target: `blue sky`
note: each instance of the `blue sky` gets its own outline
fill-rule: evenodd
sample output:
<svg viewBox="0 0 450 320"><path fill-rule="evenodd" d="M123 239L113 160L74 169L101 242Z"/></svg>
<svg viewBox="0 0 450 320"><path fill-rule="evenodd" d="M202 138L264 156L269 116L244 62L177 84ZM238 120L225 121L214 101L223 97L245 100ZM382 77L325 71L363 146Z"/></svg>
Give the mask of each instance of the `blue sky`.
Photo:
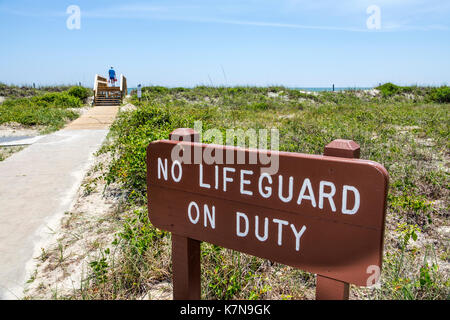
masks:
<svg viewBox="0 0 450 320"><path fill-rule="evenodd" d="M0 53L0 82L16 84L71 84L79 81L88 86L92 86L95 73L106 74L109 66L126 75L131 87L139 83L146 85L183 86L208 85L283 85L293 87L330 87L333 83L338 87L354 86L368 87L389 81L399 84L437 85L450 84L450 0L349 0L345 1L263 0L235 0L95 1L45 1L0 1L0 38L2 42ZM66 23L69 17L65 10L71 5L78 5L81 11L80 29L68 29ZM367 8L375 4L380 10L380 29L368 29L367 22L374 12L367 12Z"/></svg>

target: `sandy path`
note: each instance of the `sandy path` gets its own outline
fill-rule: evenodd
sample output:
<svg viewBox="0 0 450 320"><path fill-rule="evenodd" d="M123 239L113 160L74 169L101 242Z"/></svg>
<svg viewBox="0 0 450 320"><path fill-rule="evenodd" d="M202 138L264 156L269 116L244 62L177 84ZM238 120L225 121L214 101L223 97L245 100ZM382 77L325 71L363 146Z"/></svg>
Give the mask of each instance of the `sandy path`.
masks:
<svg viewBox="0 0 450 320"><path fill-rule="evenodd" d="M101 145L105 138L119 108L112 107L94 107L63 129L47 136L23 150L0 162L0 299L12 299L22 297L24 284L30 272L27 267L49 237L49 231L56 227L66 211L70 210L81 182L87 170L94 159L93 154Z"/></svg>

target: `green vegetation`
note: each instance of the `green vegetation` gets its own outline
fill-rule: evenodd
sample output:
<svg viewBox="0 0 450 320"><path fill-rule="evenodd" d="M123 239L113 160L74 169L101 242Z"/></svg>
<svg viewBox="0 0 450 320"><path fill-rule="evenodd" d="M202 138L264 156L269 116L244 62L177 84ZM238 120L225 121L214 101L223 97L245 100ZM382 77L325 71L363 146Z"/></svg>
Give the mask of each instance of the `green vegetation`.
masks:
<svg viewBox="0 0 450 320"><path fill-rule="evenodd" d="M450 103L450 87L445 86L445 87L436 88L432 89L429 95L431 100L439 103Z"/></svg>
<svg viewBox="0 0 450 320"><path fill-rule="evenodd" d="M78 108L82 106L82 101L77 96L72 95L68 92L63 92L59 93L48 93L30 98L29 100L23 99L18 101L29 101L34 104L39 105L46 105L51 106L57 108ZM17 101L19 100L14 100Z"/></svg>
<svg viewBox="0 0 450 320"><path fill-rule="evenodd" d="M386 83L375 88L378 90L380 90L380 91L384 97L387 97L392 96L399 93L404 92L405 88L410 88L408 87L402 87L395 85L391 83Z"/></svg>
<svg viewBox="0 0 450 320"><path fill-rule="evenodd" d="M110 143L102 147L101 153L110 153L113 159L106 175L109 184L118 184L125 193L127 203L118 209L123 217L122 229L116 236L111 253L104 253L92 265L92 276L86 280L80 294L82 298L125 299L142 297L154 283L171 279L170 234L154 228L147 218L145 149L149 142L160 139L167 139L171 131L179 127L193 127L194 121L202 120L204 130L216 128L225 133L226 129L250 129L277 128L280 132L280 150L314 154L321 154L325 145L337 138L352 139L361 145L361 158L376 161L384 165L390 174L390 184L386 222L384 263L380 287L371 288L352 287L353 299L448 299L450 284L448 277L448 235L441 231L449 219L450 189L448 168L449 132L449 104L439 98L428 99L433 91L446 92L448 88L401 88L391 85L383 85L379 95L364 91L307 93L280 87L259 88L247 87L225 88L197 87L192 89L153 87L144 88L141 103L134 94L132 101L138 108L133 111L122 112L110 130ZM295 299L314 298L315 276L306 272L202 242L202 294L205 299ZM416 98L405 97L404 92L411 92Z"/></svg>
<svg viewBox="0 0 450 320"><path fill-rule="evenodd" d="M86 101L86 100L88 97L93 95L93 91L90 89L80 86L73 86L75 87L71 87L68 91L68 94L81 100L82 101Z"/></svg>
<svg viewBox="0 0 450 320"><path fill-rule="evenodd" d="M25 86L7 85L3 83L0 83L0 96L8 98L13 98L30 97L46 93L53 92L61 92L69 90L72 86L67 85L53 86L40 86L35 88L31 86Z"/></svg>
<svg viewBox="0 0 450 320"><path fill-rule="evenodd" d="M77 109L83 106L83 102L90 93L89 89L78 87L73 87L66 91L53 90L53 92L49 92L41 90L36 93L36 89L27 88L21 91L17 87L4 87L3 85L2 90L11 90L15 92L13 96L17 95L21 96L32 92L32 96L24 98L9 98L0 105L0 124L12 122L18 123L27 126L42 126L42 132L51 132L59 129L68 121L76 119L79 115ZM62 87L55 87L59 89ZM19 90L16 92L13 90Z"/></svg>
<svg viewBox="0 0 450 320"><path fill-rule="evenodd" d="M400 86L390 83L386 83L375 88L379 90L384 98L411 94L413 99L422 99L428 102L445 103L450 103L450 87L446 86L438 87L420 87L414 86L408 87Z"/></svg>

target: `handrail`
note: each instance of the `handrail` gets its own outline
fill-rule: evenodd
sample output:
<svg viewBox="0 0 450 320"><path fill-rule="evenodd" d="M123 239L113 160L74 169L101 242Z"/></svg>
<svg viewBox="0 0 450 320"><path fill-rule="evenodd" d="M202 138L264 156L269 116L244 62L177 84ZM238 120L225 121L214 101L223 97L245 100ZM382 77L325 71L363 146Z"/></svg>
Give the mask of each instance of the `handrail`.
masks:
<svg viewBox="0 0 450 320"><path fill-rule="evenodd" d="M95 75L94 88L94 97L97 96L97 95L98 90L101 86L102 88L107 87L107 79L97 74Z"/></svg>
<svg viewBox="0 0 450 320"><path fill-rule="evenodd" d="M127 91L127 82L126 77L122 74L121 73L120 80L121 78L120 83L120 90L122 93L122 98L126 96L128 92Z"/></svg>
<svg viewBox="0 0 450 320"><path fill-rule="evenodd" d="M98 84L97 85L98 74L96 74L94 80L94 89L93 87L94 93L94 97L96 96Z"/></svg>

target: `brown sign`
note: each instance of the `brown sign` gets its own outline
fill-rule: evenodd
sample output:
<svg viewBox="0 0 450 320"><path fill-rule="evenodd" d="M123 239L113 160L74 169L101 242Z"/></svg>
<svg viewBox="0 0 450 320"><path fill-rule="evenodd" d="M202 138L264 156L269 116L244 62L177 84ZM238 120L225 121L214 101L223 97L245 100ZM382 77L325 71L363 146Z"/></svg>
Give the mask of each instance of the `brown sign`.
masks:
<svg viewBox="0 0 450 320"><path fill-rule="evenodd" d="M278 262L327 277L366 287L371 268L381 267L388 174L382 165L371 161L294 153L240 149L235 147L163 140L151 143L147 149L147 177L149 218L154 226L180 236L207 242ZM228 154L239 160L232 164L207 161L195 162L195 154ZM278 172L270 174L261 169L270 166L259 161L259 155L277 156ZM173 156L173 149L178 145L185 161Z"/></svg>

